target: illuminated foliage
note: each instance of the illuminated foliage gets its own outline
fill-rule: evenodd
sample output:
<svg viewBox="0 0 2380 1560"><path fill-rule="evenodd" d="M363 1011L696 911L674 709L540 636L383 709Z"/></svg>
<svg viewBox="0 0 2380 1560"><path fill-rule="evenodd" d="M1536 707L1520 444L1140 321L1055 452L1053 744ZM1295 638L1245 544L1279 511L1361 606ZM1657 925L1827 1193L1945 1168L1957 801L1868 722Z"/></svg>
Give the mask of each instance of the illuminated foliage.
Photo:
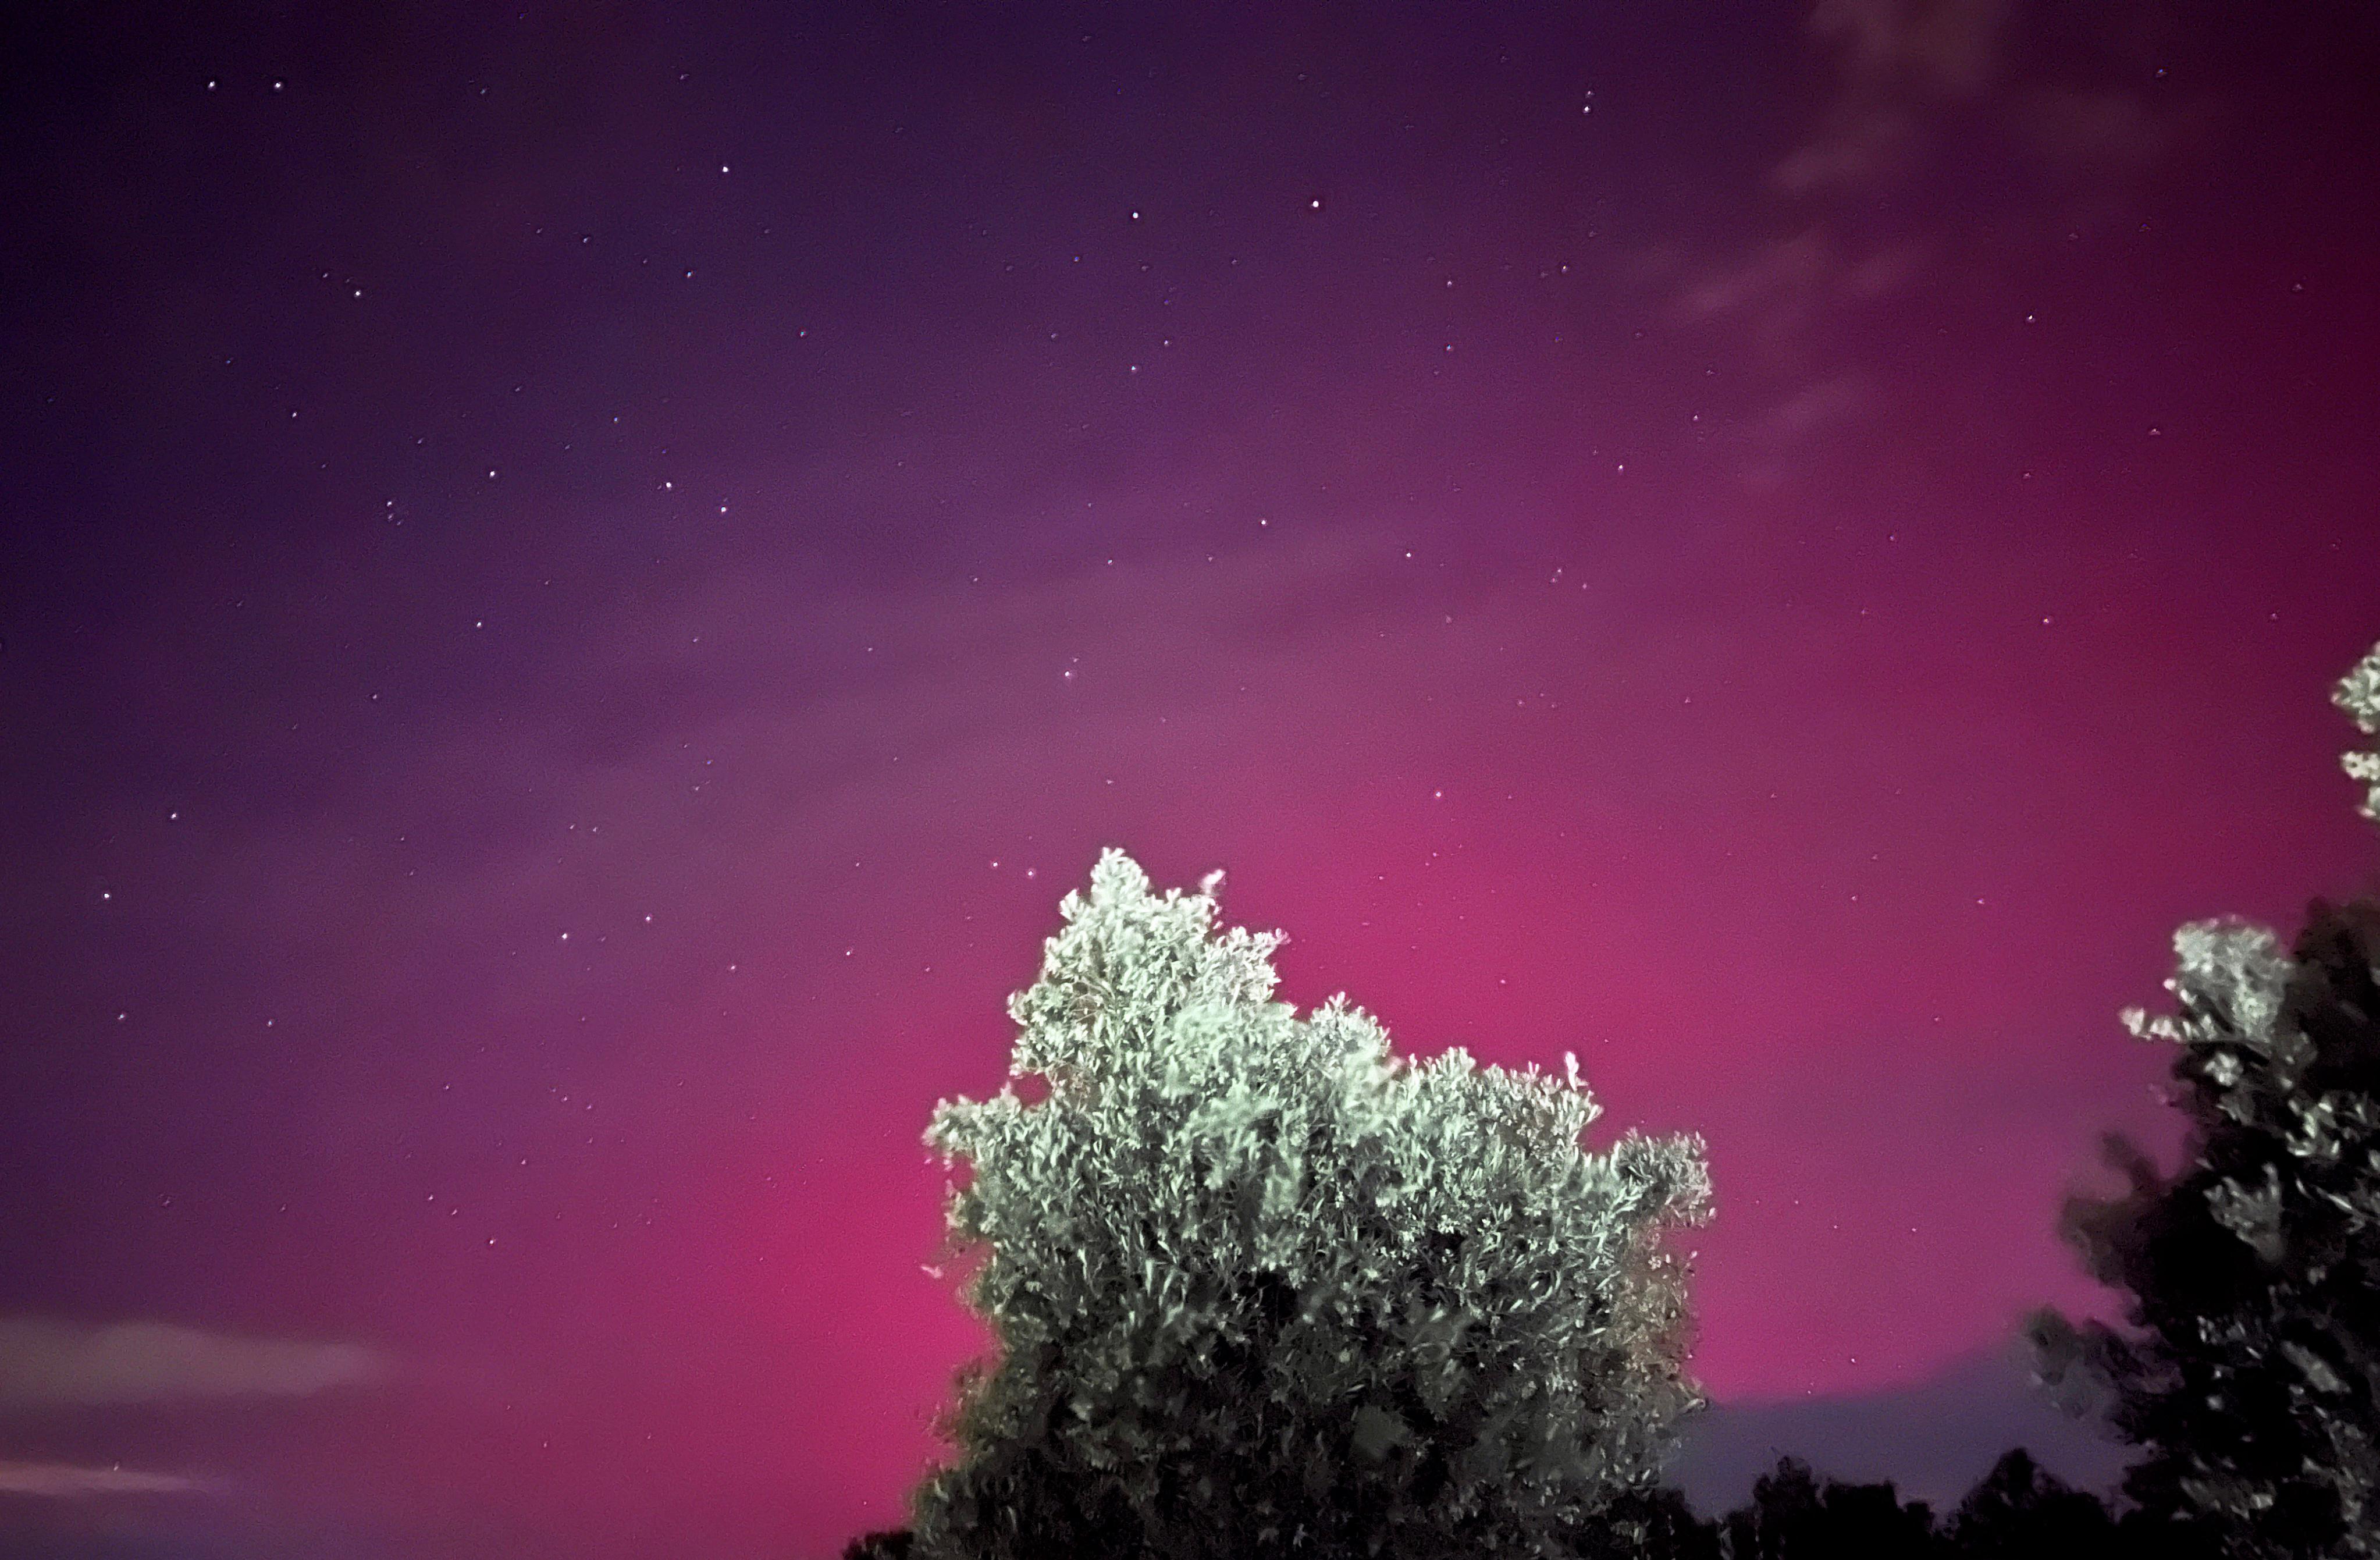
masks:
<svg viewBox="0 0 2380 1560"><path fill-rule="evenodd" d="M962 1371L958 1402L940 1426L959 1454L912 1493L916 1560L996 1560L1102 1555L1232 1560L1313 1552L1342 1556L1553 1555L1652 1483L1681 1416L1702 1401L1683 1376L1685 1264L1660 1242L1666 1229L1706 1222L1710 1189L1700 1140L1625 1138L1605 1154L1583 1151L1579 1135L1598 1112L1570 1058L1567 1080L1478 1066L1460 1048L1421 1064L1390 1057L1386 1032L1341 994L1305 1018L1271 1000L1278 933L1212 936L1214 873L1195 896L1154 896L1138 866L1112 849L1093 869L1088 899L1067 894L1037 983L1012 998L1013 1075L1045 1078L1048 1097L942 1101L925 1140L973 1176L948 1205L953 1249L986 1258L961 1293L995 1330L999 1355Z"/></svg>
<svg viewBox="0 0 2380 1560"><path fill-rule="evenodd" d="M2123 1015L2135 1036L2179 1045L2177 1100L2193 1118L2187 1163L2169 1181L2121 1137L2108 1140L2108 1158L2131 1181L2120 1198L2070 1202L2065 1225L2096 1278L2131 1294L2130 1321L2145 1335L2131 1339L2095 1322L2080 1331L2053 1311L2033 1319L2045 1380L2090 1382L2111 1391L2113 1423L2150 1455L2127 1477L2126 1491L2149 1517L2194 1524L2236 1560L2261 1556L2380 1558L2380 905L2315 903L2289 957L2271 932L2233 920L2192 923L2177 932L2173 1016ZM2380 729L2380 647L2340 684L2335 699L2367 734ZM2348 772L2375 786L2362 810L2380 823L2380 756L2349 753Z"/></svg>
<svg viewBox="0 0 2380 1560"><path fill-rule="evenodd" d="M2380 737L2380 644L2376 646L2340 683L2334 691L2333 700L2367 737ZM2358 810L2365 817L2380 823L2380 742L2349 752L2342 756L2342 766L2350 775L2367 784L2367 796Z"/></svg>

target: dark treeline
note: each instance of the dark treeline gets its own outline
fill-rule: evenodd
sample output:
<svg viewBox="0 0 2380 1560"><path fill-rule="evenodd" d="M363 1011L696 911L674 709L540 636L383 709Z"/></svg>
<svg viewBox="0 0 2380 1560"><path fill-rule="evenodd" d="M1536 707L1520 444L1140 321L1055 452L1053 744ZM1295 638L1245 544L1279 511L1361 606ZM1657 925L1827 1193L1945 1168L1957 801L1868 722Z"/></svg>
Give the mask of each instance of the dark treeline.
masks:
<svg viewBox="0 0 2380 1560"><path fill-rule="evenodd" d="M2009 1451L1949 1513L1937 1514L1925 1500L1902 1501L1892 1482L1860 1484L1818 1478L1807 1464L1789 1456L1755 1482L1751 1501L1717 1518L1696 1517L1680 1491L1669 1486L1624 1501L1607 1529L1576 1545L1581 1560L2213 1560L2220 1554L2211 1533L2131 1509L2118 1517L2098 1495L2071 1488L2046 1471L2021 1447Z"/></svg>
<svg viewBox="0 0 2380 1560"><path fill-rule="evenodd" d="M1597 1529L1576 1534L1570 1551L1580 1560L2217 1560L2220 1553L2211 1533L2180 1523L2155 1519L2136 1507L2118 1517L2097 1494L2070 1487L2042 1469L2022 1447L2007 1452L1951 1512L1937 1515L1925 1500L1902 1501L1892 1482L1857 1484L1819 1478L1808 1465L1789 1456L1755 1482L1751 1501L1717 1518L1697 1517L1679 1489L1668 1485L1623 1500ZM903 1529L870 1533L847 1544L843 1560L910 1560L911 1534ZM1092 1560L1053 1554L1050 1560Z"/></svg>

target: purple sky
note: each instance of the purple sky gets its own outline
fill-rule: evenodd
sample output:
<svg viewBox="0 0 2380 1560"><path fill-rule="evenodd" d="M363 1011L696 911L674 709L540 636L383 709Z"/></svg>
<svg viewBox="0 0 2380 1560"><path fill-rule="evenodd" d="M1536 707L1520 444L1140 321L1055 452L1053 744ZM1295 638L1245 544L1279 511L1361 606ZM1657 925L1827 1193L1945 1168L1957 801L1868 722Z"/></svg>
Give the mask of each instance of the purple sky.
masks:
<svg viewBox="0 0 2380 1560"><path fill-rule="evenodd" d="M1696 1262L1697 1377L1739 1424L1817 1404L1802 1456L1923 1483L1901 1401L2003 1434L1983 1379L2031 1305L2110 1314L2053 1229L2106 1127L2174 1152L2162 1053L2124 1035L2115 1010L2157 1000L2176 923L2236 911L2295 930L2305 900L2376 884L2329 688L2380 635L2380 119L2369 7L1865 0L1753 6L1096 6L87 7L12 46L0 149L0 1534L37 1554L814 1557L885 1525L936 1451L925 1421L987 1335L930 1276L945 1175L917 1141L937 1098L993 1092L1059 900L1115 844L1168 888L1221 867L1224 921L1287 932L1281 995L1305 1007L1343 989L1412 1053L1583 1067L1617 1130L1703 1132L1718 1192Z"/></svg>

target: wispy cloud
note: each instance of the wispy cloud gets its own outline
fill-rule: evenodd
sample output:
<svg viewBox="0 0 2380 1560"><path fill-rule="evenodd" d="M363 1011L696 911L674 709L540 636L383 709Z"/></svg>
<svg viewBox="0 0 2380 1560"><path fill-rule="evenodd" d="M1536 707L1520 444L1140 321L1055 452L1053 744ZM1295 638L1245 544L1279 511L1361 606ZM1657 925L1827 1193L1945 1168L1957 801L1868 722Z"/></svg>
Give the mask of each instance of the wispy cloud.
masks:
<svg viewBox="0 0 2380 1560"><path fill-rule="evenodd" d="M1784 345L1821 311L1832 305L1888 296L1912 286L1924 269L1927 256L1920 245L1900 244L1852 256L1827 225L1817 222L1790 236L1763 245L1734 260L1702 270L1680 289L1672 311L1681 323L1696 323L1732 315L1747 321L1757 334L1772 345Z"/></svg>
<svg viewBox="0 0 2380 1560"><path fill-rule="evenodd" d="M153 1321L91 1326L42 1318L0 1318L0 1410L244 1396L301 1396L341 1386L366 1384L383 1379L388 1369L381 1355L357 1345L227 1335Z"/></svg>
<svg viewBox="0 0 2380 1560"><path fill-rule="evenodd" d="M1819 105L1808 126L1768 164L1763 236L1692 260L1667 250L1658 274L1677 325L1732 335L1764 379L1767 407L1750 412L1742 430L1778 472L1795 441L1836 432L1887 404L1873 363L1844 360L1849 327L1873 342L1877 303L1968 281L2010 262L2006 246L2122 212L2150 177L2213 141L2216 117L2206 99L2164 101L2148 93L2155 29L2144 4L2118 0L2082 29L2061 27L2048 0L1811 0L1803 30L1822 74ZM1988 194L1995 244L1981 247L1950 218L1922 216L1929 208L1921 180L1981 150L2002 160L2011 177ZM1874 213L1889 206L1916 219L1879 224Z"/></svg>
<svg viewBox="0 0 2380 1560"><path fill-rule="evenodd" d="M1790 445L1834 425L1857 418L1874 404L1878 393L1869 377L1853 372L1808 383L1759 415L1752 423L1754 437L1773 445Z"/></svg>
<svg viewBox="0 0 2380 1560"><path fill-rule="evenodd" d="M1831 238L1823 227L1812 226L1787 238L1776 240L1726 263L1705 270L1682 288L1676 301L1676 313L1686 322L1699 321L1755 307L1767 309L1782 301L1789 312L1799 312L1809 298L1826 285L1839 264Z"/></svg>
<svg viewBox="0 0 2380 1560"><path fill-rule="evenodd" d="M2125 179L2142 175L2176 156L2206 148L2214 139L2216 119L2212 105L2202 99L2160 111L2135 91L2054 84L2023 92L2013 106L2016 120L2030 149L2048 167L2072 179Z"/></svg>
<svg viewBox="0 0 2380 1560"><path fill-rule="evenodd" d="M1930 257L1925 244L1901 240L1863 249L1835 217L1834 202L1895 181L1923 162L1944 112L1988 94L2001 74L2001 39L2010 18L2010 0L1815 0L1804 30L1828 56L1833 91L1812 133L1771 165L1770 188L1804 214L1794 232L1701 270L1677 294L1674 312L1686 323L1736 316L1766 345L1791 359L1806 328L1828 308L1898 293L1918 282Z"/></svg>
<svg viewBox="0 0 2380 1560"><path fill-rule="evenodd" d="M1811 32L1843 46L1845 73L1853 82L1869 87L1907 86L1949 96L1973 96L1988 86L1997 66L2000 35L2010 6L2007 0L1817 0L1807 21Z"/></svg>
<svg viewBox="0 0 2380 1560"><path fill-rule="evenodd" d="M86 1467L68 1464L0 1461L0 1494L65 1498L121 1494L205 1493L214 1489L208 1481L180 1475L125 1469L119 1466Z"/></svg>
<svg viewBox="0 0 2380 1560"><path fill-rule="evenodd" d="M1792 194L1868 184L1899 171L1922 152L1927 122L1942 104L1973 100L1989 91L1999 72L2001 40L2010 15L2009 0L1816 0L1806 20L1808 33L1833 51L1838 88L1816 135L1781 158L1770 172L1773 186Z"/></svg>

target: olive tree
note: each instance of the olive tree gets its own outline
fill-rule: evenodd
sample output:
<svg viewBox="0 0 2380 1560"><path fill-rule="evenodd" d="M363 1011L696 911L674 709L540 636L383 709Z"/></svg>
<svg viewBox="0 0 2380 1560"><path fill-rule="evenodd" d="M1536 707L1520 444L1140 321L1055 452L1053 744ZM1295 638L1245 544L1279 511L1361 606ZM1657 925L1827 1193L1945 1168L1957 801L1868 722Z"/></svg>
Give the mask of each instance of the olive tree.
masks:
<svg viewBox="0 0 2380 1560"><path fill-rule="evenodd" d="M2042 1379L2055 1386L2071 1378L2108 1393L2115 1427L2149 1455L2128 1474L2125 1490L2149 1519L2176 1521L2230 1557L2380 1560L2380 907L2365 901L2335 908L2317 900L2288 956L2272 931L2230 919L2189 924L2177 932L2173 1016L2122 1015L2136 1037L2177 1044L2175 1099L2192 1117L2185 1164L2170 1179L2120 1136L2107 1146L2131 1184L2119 1198L2070 1201L2063 1225L2097 1279L2129 1293L2132 1338L2095 1322L2079 1330L2052 1310L2032 1319ZM2380 646L2338 685L2335 699L2367 736L2380 734ZM2350 751L2345 769L2373 787L2360 810L2380 823L2380 753Z"/></svg>
<svg viewBox="0 0 2380 1560"><path fill-rule="evenodd" d="M1047 1096L941 1101L925 1142L972 1175L948 1200L949 1256L983 1259L960 1291L995 1333L997 1355L961 1370L956 1402L937 1425L959 1454L911 1493L915 1560L1129 1555L1226 1560L1299 1554L1386 1557L1567 1554L1656 1479L1680 1418L1704 1401L1684 1376L1686 1263L1663 1237L1709 1218L1709 1183L1700 1139L1626 1136L1605 1153L1585 1151L1580 1133L1600 1113L1569 1057L1565 1079L1478 1066L1459 1047L1427 1062L1390 1057L1385 1030L1341 993L1303 1018L1271 998L1280 933L1212 935L1214 872L1194 896L1155 894L1133 860L1111 848L1092 871L1088 899L1069 892L1037 982L1011 998L1013 1078L1039 1077Z"/></svg>

